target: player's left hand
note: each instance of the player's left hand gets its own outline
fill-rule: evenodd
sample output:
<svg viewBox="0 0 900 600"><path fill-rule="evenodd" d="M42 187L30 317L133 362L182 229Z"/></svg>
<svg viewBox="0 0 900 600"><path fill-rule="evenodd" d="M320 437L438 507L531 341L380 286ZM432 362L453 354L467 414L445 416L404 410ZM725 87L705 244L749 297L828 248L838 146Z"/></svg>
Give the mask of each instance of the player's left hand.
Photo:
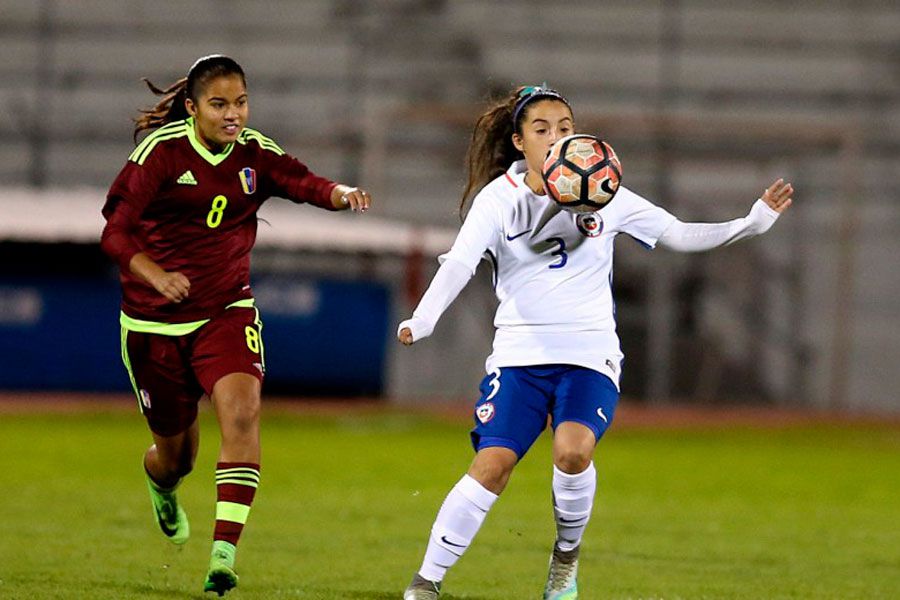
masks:
<svg viewBox="0 0 900 600"><path fill-rule="evenodd" d="M792 203L793 188L791 183L785 183L783 178L780 178L765 190L761 198L769 207L779 213L783 213Z"/></svg>
<svg viewBox="0 0 900 600"><path fill-rule="evenodd" d="M348 208L355 212L365 212L371 207L371 196L368 192L361 188L355 187L343 189L340 198L341 207Z"/></svg>
<svg viewBox="0 0 900 600"><path fill-rule="evenodd" d="M398 339L403 345L409 346L413 344L414 342L413 336L410 327L403 327L398 334Z"/></svg>

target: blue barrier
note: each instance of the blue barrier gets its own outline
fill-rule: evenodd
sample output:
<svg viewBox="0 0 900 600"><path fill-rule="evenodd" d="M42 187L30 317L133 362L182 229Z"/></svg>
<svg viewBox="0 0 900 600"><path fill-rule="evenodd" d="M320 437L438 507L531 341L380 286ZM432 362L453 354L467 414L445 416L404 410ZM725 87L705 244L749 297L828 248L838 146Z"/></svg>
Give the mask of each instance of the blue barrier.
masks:
<svg viewBox="0 0 900 600"><path fill-rule="evenodd" d="M296 395L380 395L384 386L385 353L389 319L389 293L385 285L376 282L338 281L268 275L252 281L264 324L263 337L267 367L266 391ZM60 277L18 277L0 282L0 388L42 390L129 390L128 380L121 362L119 346L119 285L112 279L75 279Z"/></svg>

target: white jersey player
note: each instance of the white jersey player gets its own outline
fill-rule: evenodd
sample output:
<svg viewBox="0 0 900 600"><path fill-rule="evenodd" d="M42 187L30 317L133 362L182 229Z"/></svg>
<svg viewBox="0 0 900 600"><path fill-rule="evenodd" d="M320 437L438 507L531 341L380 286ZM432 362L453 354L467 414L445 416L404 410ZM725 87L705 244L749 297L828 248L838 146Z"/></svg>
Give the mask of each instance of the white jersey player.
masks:
<svg viewBox="0 0 900 600"><path fill-rule="evenodd" d="M398 338L407 346L431 334L438 319L472 276L483 257L492 263L499 306L494 320L496 335L474 412L475 426L470 435L477 455L467 473L448 494L434 522L423 563L404 595L405 600L430 600L438 598L444 574L467 549L518 462L544 429L549 416L553 430L553 506L557 530L544 599L577 599L577 569L580 542L591 513L597 478L592 461L594 447L611 423L617 403L622 355L616 329L611 283L614 238L623 232L649 248L659 245L682 252L707 250L767 231L792 201L792 186L778 179L754 204L746 217L723 223L686 223L625 187L620 187L613 200L595 213L575 214L562 209L546 195L539 169L554 141L575 133L571 106L558 92L543 86L521 88L485 113L477 122L469 152L469 182L462 201L474 191L479 191L451 250L441 257L442 264L412 317L399 325Z"/></svg>

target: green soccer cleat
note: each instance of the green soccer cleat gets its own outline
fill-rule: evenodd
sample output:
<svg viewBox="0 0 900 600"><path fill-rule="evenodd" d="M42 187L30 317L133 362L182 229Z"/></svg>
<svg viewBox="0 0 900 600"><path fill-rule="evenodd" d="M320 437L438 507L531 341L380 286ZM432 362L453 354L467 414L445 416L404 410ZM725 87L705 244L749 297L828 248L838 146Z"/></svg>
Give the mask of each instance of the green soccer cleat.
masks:
<svg viewBox="0 0 900 600"><path fill-rule="evenodd" d="M543 596L544 600L578 600L577 578L579 546L570 551L562 551L555 544L551 558L547 582Z"/></svg>
<svg viewBox="0 0 900 600"><path fill-rule="evenodd" d="M405 591L403 596L403 600L438 600L440 593L441 583L428 580L416 573L413 578L410 584Z"/></svg>
<svg viewBox="0 0 900 600"><path fill-rule="evenodd" d="M204 592L216 592L220 597L237 586L238 576L234 570L234 564L236 548L233 544L220 540L215 540L213 546L209 568L204 586Z"/></svg>
<svg viewBox="0 0 900 600"><path fill-rule="evenodd" d="M175 491L162 491L147 475L147 481L155 516L161 530L172 543L180 545L185 543L189 539L190 529L186 513L179 505Z"/></svg>

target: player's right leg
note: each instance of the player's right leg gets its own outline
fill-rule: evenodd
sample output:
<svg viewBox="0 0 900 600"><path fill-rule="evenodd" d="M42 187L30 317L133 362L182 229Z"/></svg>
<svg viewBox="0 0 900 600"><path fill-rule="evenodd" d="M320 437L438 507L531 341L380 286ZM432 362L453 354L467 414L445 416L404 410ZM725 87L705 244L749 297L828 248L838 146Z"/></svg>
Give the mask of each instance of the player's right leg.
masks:
<svg viewBox="0 0 900 600"><path fill-rule="evenodd" d="M132 383L142 413L147 420L154 442L144 455L143 464L155 520L166 537L174 543L183 545L189 537L189 523L186 515L178 502L176 491L181 479L192 470L199 443L199 430L197 420L197 402L203 392L188 366L183 361L183 347L188 342L184 337L160 335L123 330L122 341L122 357Z"/></svg>
<svg viewBox="0 0 900 600"><path fill-rule="evenodd" d="M475 408L475 427L472 432L472 441L477 454L467 473L454 487L446 497L434 522L423 562L404 594L404 600L433 600L439 597L441 584L446 573L468 548L492 506L505 487L516 464L540 434L546 424L548 400L543 394L534 392L541 386L534 385L525 369L511 368L489 374L481 384L482 396Z"/></svg>
<svg viewBox="0 0 900 600"><path fill-rule="evenodd" d="M188 540L190 533L189 523L186 513L178 502L177 489L183 479L192 469L198 446L199 431L196 419L187 431L171 436L153 435L155 442L146 452L144 458L144 467L153 510L158 524L164 535L174 544L183 544Z"/></svg>
<svg viewBox="0 0 900 600"><path fill-rule="evenodd" d="M403 600L433 600L439 597L441 583L446 573L466 551L480 528L492 506L504 488L518 459L515 453L507 448L491 447L478 452L467 474L459 480L446 497L433 524L422 565L405 592Z"/></svg>

